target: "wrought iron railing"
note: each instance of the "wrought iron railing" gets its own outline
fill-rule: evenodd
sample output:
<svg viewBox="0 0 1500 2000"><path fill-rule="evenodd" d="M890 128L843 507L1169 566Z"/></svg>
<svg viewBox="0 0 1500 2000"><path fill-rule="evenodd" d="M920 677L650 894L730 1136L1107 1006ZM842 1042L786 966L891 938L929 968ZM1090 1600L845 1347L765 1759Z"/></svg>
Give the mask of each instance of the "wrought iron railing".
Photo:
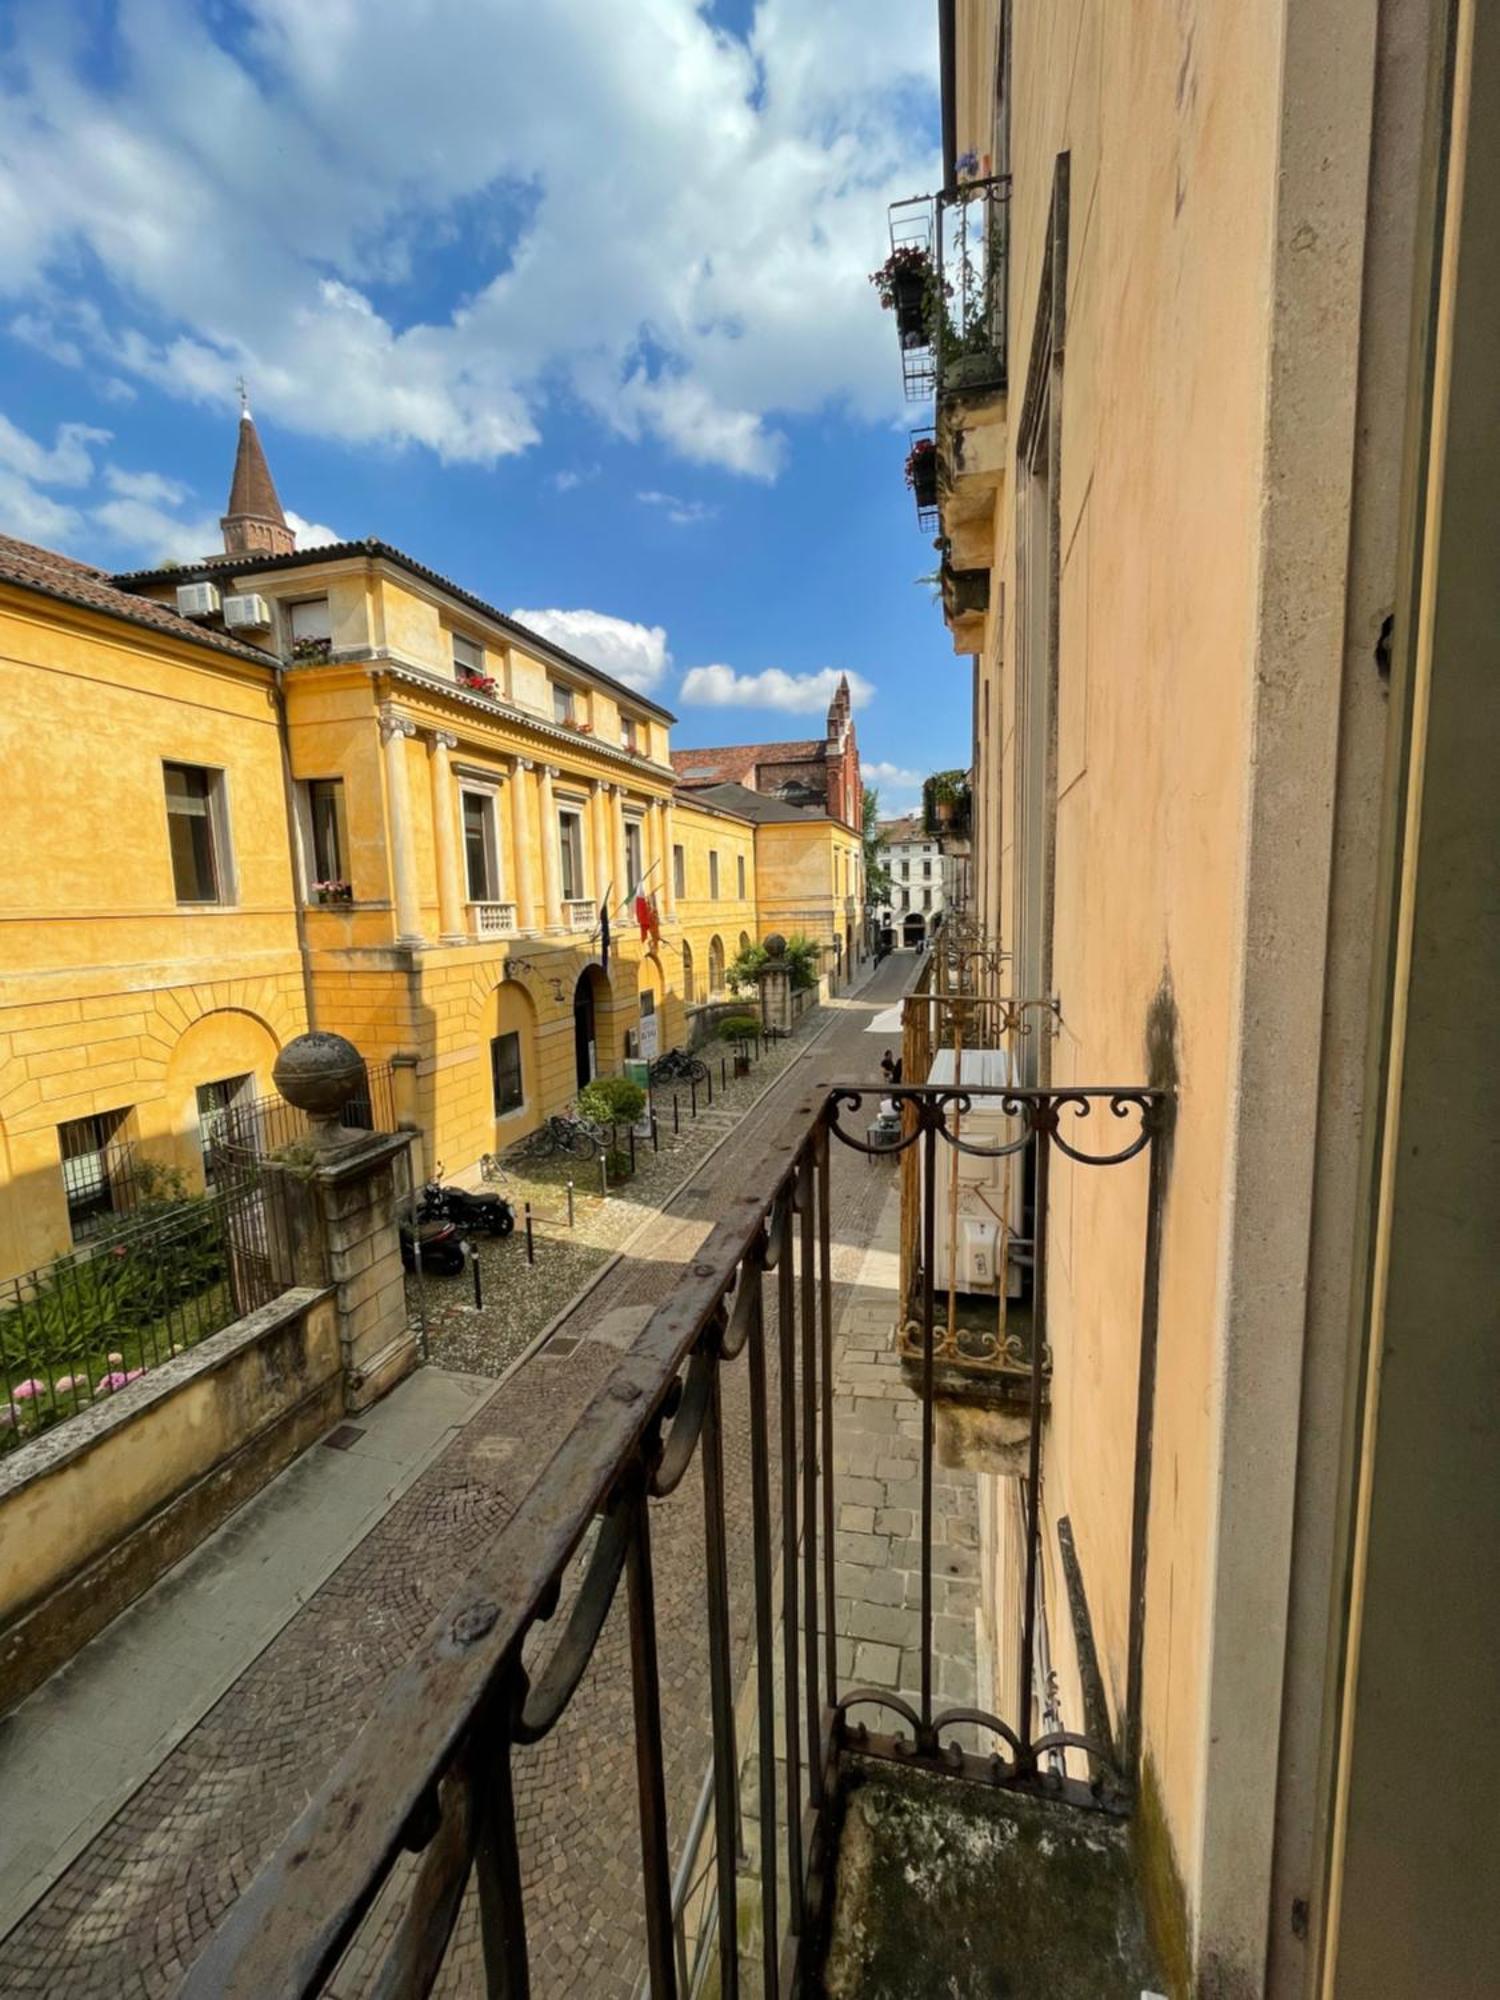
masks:
<svg viewBox="0 0 1500 2000"><path fill-rule="evenodd" d="M935 338L935 393L940 407L947 396L1004 389L1007 377L1007 299L1010 181L1008 175L961 182L937 196L935 251L939 321Z"/></svg>
<svg viewBox="0 0 1500 2000"><path fill-rule="evenodd" d="M566 1713L589 1670L629 1672L647 1984L657 2000L680 1992L657 1631L652 1520L692 1467L701 1486L707 1713L710 1719L719 1992L791 1995L810 1971L827 1897L841 1756L848 1747L941 1777L956 1772L1092 1810L1127 1810L1135 1776L1144 1594L1135 1588L1148 1511L1161 1094L1141 1088L985 1092L897 1086L904 1131L889 1145L862 1137L884 1089L820 1083L760 1159L673 1290L603 1381L551 1461L407 1664L390 1680L370 1720L193 1966L182 1992L196 2000L318 1994L359 1936L363 1983L391 2000L432 1990L472 1878L489 1993L529 1993L528 1854L517 1816L517 1751L544 1739ZM1046 1257L1037 1259L1027 1455L1025 1585L1013 1619L1018 1701L1009 1719L934 1700L935 1198L944 1151L977 1152L960 1121L988 1096L1017 1127L1009 1151L1032 1151L1041 1212L1053 1163L1118 1176L1118 1194L1143 1218L1140 1287L1113 1334L1140 1357L1130 1583L1128 1680L1115 1743L1047 1726L1048 1692L1037 1681ZM925 1352L920 1388L920 1647L916 1702L845 1680L837 1650L832 1161L840 1146L864 1156L913 1152L921 1162ZM730 1609L725 1407L746 1413L728 1443L748 1446L754 1612L740 1641ZM762 1837L758 1963L741 1967L737 1838L742 1777L752 1784ZM623 1578L629 1665L598 1644ZM736 1689L753 1689L753 1746L737 1745ZM1080 1143L1102 1120L1112 1136L1098 1152ZM896 1733L869 1732L872 1710L884 1710Z"/></svg>
<svg viewBox="0 0 1500 2000"><path fill-rule="evenodd" d="M308 1115L277 1094L238 1102L221 1113L213 1138L215 1177L220 1155L236 1160L265 1159L312 1136L313 1124ZM351 1130L393 1134L399 1127L393 1064L368 1064L338 1111L340 1123Z"/></svg>
<svg viewBox="0 0 1500 2000"><path fill-rule="evenodd" d="M280 1183L262 1185L246 1174L208 1194L139 1213L130 1224L47 1266L0 1282L0 1455L8 1452L121 1390L241 1317L273 1300L293 1281L291 1255Z"/></svg>

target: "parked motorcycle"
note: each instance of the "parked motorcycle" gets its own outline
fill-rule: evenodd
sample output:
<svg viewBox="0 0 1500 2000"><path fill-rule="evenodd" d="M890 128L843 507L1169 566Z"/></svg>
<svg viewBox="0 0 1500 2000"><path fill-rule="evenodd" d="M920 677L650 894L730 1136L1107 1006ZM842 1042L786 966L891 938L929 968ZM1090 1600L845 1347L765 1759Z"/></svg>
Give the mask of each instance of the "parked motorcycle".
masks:
<svg viewBox="0 0 1500 2000"><path fill-rule="evenodd" d="M419 1220L416 1232L404 1222L399 1225L400 1248L403 1265L409 1271L414 1271L419 1253L423 1269L445 1277L459 1275L465 1267L465 1250L458 1230L452 1222L439 1219Z"/></svg>
<svg viewBox="0 0 1500 2000"><path fill-rule="evenodd" d="M469 1237L480 1230L495 1238L507 1237L515 1229L515 1212L509 1201L493 1191L473 1191L440 1182L442 1169L439 1165L438 1177L422 1186L417 1215L421 1221L448 1221Z"/></svg>

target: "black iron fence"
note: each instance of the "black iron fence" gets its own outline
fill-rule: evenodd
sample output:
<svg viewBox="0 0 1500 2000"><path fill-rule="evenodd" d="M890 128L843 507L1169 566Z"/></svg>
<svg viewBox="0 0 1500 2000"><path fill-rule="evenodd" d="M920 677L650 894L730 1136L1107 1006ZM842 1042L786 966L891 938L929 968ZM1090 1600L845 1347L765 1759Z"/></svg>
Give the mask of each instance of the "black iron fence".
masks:
<svg viewBox="0 0 1500 2000"><path fill-rule="evenodd" d="M211 1177L217 1176L220 1153L235 1159L265 1159L309 1137L313 1128L309 1115L278 1095L245 1100L226 1109L220 1117L212 1143ZM339 1121L349 1129L385 1134L399 1130L392 1064L369 1065L340 1108Z"/></svg>
<svg viewBox="0 0 1500 2000"><path fill-rule="evenodd" d="M473 1574L384 1693L374 1715L197 1961L182 1991L197 2000L318 1994L358 1935L366 1984L391 2000L433 1989L472 1878L477 1895L487 1991L517 1999L530 1991L527 1858L518 1824L516 1753L554 1730L590 1670L629 1673L646 1978L657 2000L682 1990L677 1934L689 1853L670 1838L652 1542L658 1506L696 1466L702 1497L701 1549L712 1766L711 1865L720 1993L794 1994L812 1962L827 1893L841 1756L850 1747L943 1777L954 1771L1098 1812L1128 1809L1136 1772L1150 1455L1161 1094L1142 1088L991 1091L821 1084L761 1158L692 1263L608 1377ZM1138 1361L1129 1594L1129 1678L1115 1741L1050 1727L1051 1691L1037 1683L1044 1341L1048 1309L1048 1260L1036 1263L1023 1584L1006 1637L1019 1691L1010 1717L937 1704L934 1671L935 1265L941 1161L951 1151L1027 1154L1043 1214L1053 1165L1120 1176L1119 1194L1143 1219L1139 1288L1114 1333ZM919 1156L925 1358L920 1384L920 1658L916 1701L848 1682L836 1646L832 1160L842 1146L858 1154L915 1153ZM731 1617L726 1463L748 1454L754 1617ZM737 1868L742 1783L753 1791L763 1851L753 1892ZM623 1578L629 1637L624 1657L599 1643ZM758 1962L741 1966L742 1896L760 1898ZM881 1098L896 1096L904 1129L873 1144L867 1136ZM1011 1125L1011 1138L974 1139L983 1098ZM737 1743L737 1690L753 1691L753 1744Z"/></svg>
<svg viewBox="0 0 1500 2000"><path fill-rule="evenodd" d="M1003 176L960 182L937 197L935 230L937 323L935 334L935 391L939 403L952 394L990 391L1005 387L1007 360L1007 303L1010 179Z"/></svg>
<svg viewBox="0 0 1500 2000"><path fill-rule="evenodd" d="M245 1314L274 1300L291 1281L291 1264L281 1183L241 1173L209 1194L138 1211L133 1221L52 1264L0 1282L0 1453L6 1453L139 1379Z"/></svg>

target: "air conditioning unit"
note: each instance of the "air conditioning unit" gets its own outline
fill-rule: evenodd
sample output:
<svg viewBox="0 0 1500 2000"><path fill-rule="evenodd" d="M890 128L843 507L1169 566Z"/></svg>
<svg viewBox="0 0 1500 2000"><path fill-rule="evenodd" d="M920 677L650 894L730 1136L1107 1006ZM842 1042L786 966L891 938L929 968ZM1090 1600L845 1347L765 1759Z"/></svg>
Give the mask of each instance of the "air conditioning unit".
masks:
<svg viewBox="0 0 1500 2000"><path fill-rule="evenodd" d="M272 624L271 610L266 598L258 594L235 594L223 598L223 618L229 630L264 630Z"/></svg>
<svg viewBox="0 0 1500 2000"><path fill-rule="evenodd" d="M995 1297L1003 1283L1010 1298L1019 1296L1022 1274L1009 1252L1009 1240L1024 1234L1025 1151L997 1158L959 1151L940 1141L936 1149L934 1280L938 1291L946 1291L951 1281L960 1293ZM939 1050L933 1058L927 1084L952 1089L978 1085L1013 1088L1020 1082L1017 1067L1007 1050ZM964 1143L989 1148L1011 1144L1022 1135L1021 1120L1001 1109L1002 1099L974 1096L960 1123ZM953 1130L958 1114L950 1105L947 1123Z"/></svg>
<svg viewBox="0 0 1500 2000"><path fill-rule="evenodd" d="M221 601L218 587L211 582L199 582L178 587L176 591L176 607L179 614L187 618L198 619L214 617L219 614Z"/></svg>

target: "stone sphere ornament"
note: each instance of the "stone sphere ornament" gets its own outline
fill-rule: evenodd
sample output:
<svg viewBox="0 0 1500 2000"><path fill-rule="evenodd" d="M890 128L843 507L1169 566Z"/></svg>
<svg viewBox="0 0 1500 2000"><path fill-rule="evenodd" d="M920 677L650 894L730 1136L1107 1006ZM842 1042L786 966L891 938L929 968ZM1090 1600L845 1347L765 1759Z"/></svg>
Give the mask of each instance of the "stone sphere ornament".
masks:
<svg viewBox="0 0 1500 2000"><path fill-rule="evenodd" d="M769 957L778 959L785 956L787 949L787 939L779 933L773 933L763 941L763 948Z"/></svg>
<svg viewBox="0 0 1500 2000"><path fill-rule="evenodd" d="M314 1143L324 1148L341 1142L342 1129L340 1112L365 1081L365 1064L356 1046L345 1037L326 1031L311 1031L293 1038L280 1051L271 1074L278 1090L289 1103L306 1113L312 1122Z"/></svg>

